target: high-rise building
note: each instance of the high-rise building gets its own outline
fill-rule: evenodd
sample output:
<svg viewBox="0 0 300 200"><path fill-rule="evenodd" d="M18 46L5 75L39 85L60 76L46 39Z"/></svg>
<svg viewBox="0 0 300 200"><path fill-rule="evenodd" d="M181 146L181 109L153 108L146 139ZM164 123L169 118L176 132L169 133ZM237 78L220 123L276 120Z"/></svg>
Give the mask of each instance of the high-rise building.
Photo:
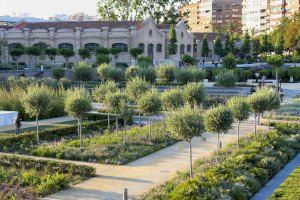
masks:
<svg viewBox="0 0 300 200"><path fill-rule="evenodd" d="M279 25L284 17L291 17L295 13L300 11L300 0L243 0L243 14L242 18L243 28L244 33L247 29L248 30L256 32L257 34L261 34L267 32L273 31L275 27Z"/></svg>
<svg viewBox="0 0 300 200"><path fill-rule="evenodd" d="M242 25L241 21L242 13L242 0L200 0L194 4L190 4L182 7L181 11L190 11L190 13L187 17L188 24L193 32L212 32L214 26L222 26L230 22L236 23L238 30L242 30Z"/></svg>
<svg viewBox="0 0 300 200"><path fill-rule="evenodd" d="M56 21L93 21L98 20L97 16L91 16L86 14L82 12L78 12L73 15L59 14L57 14L49 18L49 20Z"/></svg>

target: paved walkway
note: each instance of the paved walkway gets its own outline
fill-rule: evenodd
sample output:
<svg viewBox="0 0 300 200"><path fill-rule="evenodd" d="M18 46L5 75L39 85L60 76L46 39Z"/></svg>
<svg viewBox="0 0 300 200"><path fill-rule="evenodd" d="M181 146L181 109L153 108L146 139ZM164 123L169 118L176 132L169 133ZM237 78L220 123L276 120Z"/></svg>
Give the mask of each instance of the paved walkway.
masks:
<svg viewBox="0 0 300 200"><path fill-rule="evenodd" d="M90 163L76 162L72 161L73 163L82 164L86 164L96 168L96 177L74 186L67 190L57 193L44 199L53 200L94 200L98 199L105 200L117 200L122 199L122 193L124 188L128 188L129 196L131 199L168 180L172 177L175 176L177 171L187 170L189 163L189 149L187 143L184 142L173 145L162 150L123 166L119 166L105 165ZM216 135L205 133L206 141L202 141L198 136L193 139L193 154L194 160L209 156L216 148L216 143L217 139ZM236 140L236 126L234 125L232 130L230 130L228 134L221 136L221 141L225 144L231 143ZM253 130L253 121L243 123L241 127L241 134L244 135Z"/></svg>
<svg viewBox="0 0 300 200"><path fill-rule="evenodd" d="M300 154L299 154L291 161L274 177L250 200L267 200L280 185L280 184L284 182L287 178L296 168L300 166Z"/></svg>
<svg viewBox="0 0 300 200"><path fill-rule="evenodd" d="M45 125L49 125L54 124L67 122L75 120L75 118L69 117L58 117L56 118L47 119L43 120L39 120L39 125L41 126ZM29 128L37 126L35 121L23 121L22 124L22 128ZM11 131L15 130L15 126L2 126L4 127L0 127L0 133L2 132Z"/></svg>

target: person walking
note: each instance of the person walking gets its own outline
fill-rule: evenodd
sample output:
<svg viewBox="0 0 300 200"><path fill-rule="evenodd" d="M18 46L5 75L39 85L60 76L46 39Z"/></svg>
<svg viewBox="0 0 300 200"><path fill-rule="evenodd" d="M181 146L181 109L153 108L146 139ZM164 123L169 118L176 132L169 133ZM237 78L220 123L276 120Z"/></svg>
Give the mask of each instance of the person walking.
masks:
<svg viewBox="0 0 300 200"><path fill-rule="evenodd" d="M22 126L21 122L21 118L19 113L15 119L16 133L16 134L20 134L21 126Z"/></svg>

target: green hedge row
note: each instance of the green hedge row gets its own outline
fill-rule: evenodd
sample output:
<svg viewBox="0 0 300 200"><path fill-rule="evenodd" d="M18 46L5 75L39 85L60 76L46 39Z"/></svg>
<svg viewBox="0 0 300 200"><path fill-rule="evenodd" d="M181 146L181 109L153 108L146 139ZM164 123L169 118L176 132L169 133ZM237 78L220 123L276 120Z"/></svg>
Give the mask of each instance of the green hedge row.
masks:
<svg viewBox="0 0 300 200"><path fill-rule="evenodd" d="M279 123L273 122L272 121L271 126L274 126L276 130L277 130L281 133L287 135L291 135L300 134L300 124L284 122Z"/></svg>
<svg viewBox="0 0 300 200"><path fill-rule="evenodd" d="M24 153L28 153L32 147L33 146L37 145L36 136L36 132L34 131L30 131L32 132L26 132L20 135L16 135L7 137L0 137L0 151L3 152ZM52 128L47 129L40 132L40 140L43 141L51 141L57 139L59 139L63 137L75 135L77 134L77 125L68 125L64 126ZM107 125L107 121L105 120L97 120L99 121L85 122L83 124L83 130L94 130L105 129ZM115 119L111 119L111 123L115 123Z"/></svg>
<svg viewBox="0 0 300 200"><path fill-rule="evenodd" d="M85 177L91 177L95 176L95 172L96 172L95 168L83 165L78 165L70 163L65 163L52 161L42 160L38 160L34 159L15 156L5 155L0 155L0 166L11 167L18 169L33 169L37 171L41 171L46 170L52 173L68 174L77 175Z"/></svg>
<svg viewBox="0 0 300 200"><path fill-rule="evenodd" d="M299 127L290 127L288 132L286 128L281 134L282 128L277 131L266 132L259 135L255 141L253 137L244 138L239 149L231 145L219 153L206 160L199 160L194 166L195 175L193 179L189 179L188 172L182 173L173 179L141 196L139 199L149 199L194 200L202 199L205 200L224 199L247 200L260 190L263 185L271 178L300 151L300 134L293 135L289 131L295 132L299 131Z"/></svg>

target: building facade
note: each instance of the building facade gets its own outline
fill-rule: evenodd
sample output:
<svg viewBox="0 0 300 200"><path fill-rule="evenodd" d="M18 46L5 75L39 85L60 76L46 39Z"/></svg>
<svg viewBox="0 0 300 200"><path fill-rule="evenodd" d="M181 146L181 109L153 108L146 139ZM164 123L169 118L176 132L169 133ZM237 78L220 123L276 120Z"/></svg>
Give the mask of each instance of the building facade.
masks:
<svg viewBox="0 0 300 200"><path fill-rule="evenodd" d="M103 21L81 22L53 22L31 23L22 23L9 30L4 29L0 29L0 39L5 40L9 45L4 49L5 55L5 60L8 61L12 59L8 54L10 48L13 48L16 44L20 44L26 47L37 45L45 45L59 49L62 48L72 48L76 54L80 48L87 48L94 52L96 48L100 47L113 48L117 48L121 51L116 62L121 62L130 64L133 59L130 55L129 49L138 47L144 50L144 56L149 56L153 58L154 62L161 62L169 58L167 50L168 41L168 37L170 26L166 24L156 25L153 19L150 18L143 22L135 21ZM180 60L183 54L193 56L193 34L189 32L183 21L173 27L176 29L178 50L176 55L172 56L175 60ZM55 63L63 63L64 59L60 56L57 56ZM76 62L80 60L77 54L69 61ZM28 57L22 56L21 61L28 63ZM88 62L94 62L96 58L92 57Z"/></svg>
<svg viewBox="0 0 300 200"><path fill-rule="evenodd" d="M250 30L256 30L257 34L261 34L273 31L275 27L279 25L284 17L291 17L295 13L300 11L299 4L300 6L300 0L243 0L243 15L242 19L243 27L243 31Z"/></svg>
<svg viewBox="0 0 300 200"><path fill-rule="evenodd" d="M187 19L188 23L190 27L193 32L213 32L213 26L222 26L230 22L236 23L238 30L242 31L242 24L241 20L242 14L242 0L226 0L228 1L220 0L201 0L195 3L187 5L182 7L181 11L190 11L190 14Z"/></svg>

